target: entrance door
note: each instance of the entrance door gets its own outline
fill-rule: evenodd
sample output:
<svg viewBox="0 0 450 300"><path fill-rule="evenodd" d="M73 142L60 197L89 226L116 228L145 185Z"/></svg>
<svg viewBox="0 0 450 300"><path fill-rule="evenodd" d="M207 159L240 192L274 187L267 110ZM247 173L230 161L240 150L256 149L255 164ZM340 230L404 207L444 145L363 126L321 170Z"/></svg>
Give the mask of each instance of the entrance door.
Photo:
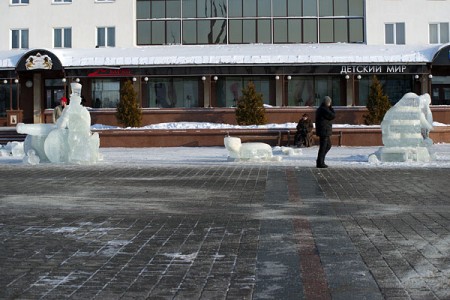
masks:
<svg viewBox="0 0 450 300"><path fill-rule="evenodd" d="M45 109L50 109L55 107L60 103L60 99L65 95L64 91L64 87L61 83L61 80L47 79L45 81Z"/></svg>
<svg viewBox="0 0 450 300"><path fill-rule="evenodd" d="M432 85L432 104L435 105L450 105L450 85L444 84L446 85Z"/></svg>

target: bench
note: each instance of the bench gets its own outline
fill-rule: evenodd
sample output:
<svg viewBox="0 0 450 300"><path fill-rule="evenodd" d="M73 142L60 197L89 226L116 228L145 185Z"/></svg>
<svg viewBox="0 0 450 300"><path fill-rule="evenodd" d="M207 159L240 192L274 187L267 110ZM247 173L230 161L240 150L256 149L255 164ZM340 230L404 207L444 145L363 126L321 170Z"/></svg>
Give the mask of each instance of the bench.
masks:
<svg viewBox="0 0 450 300"><path fill-rule="evenodd" d="M233 136L241 138L242 142L258 141L258 142L270 140L274 140L277 146L282 146L282 141L287 140L286 146L291 146L291 136L295 136L296 130L292 129L285 128L287 129L273 129L262 131L253 130L243 131L233 130L227 131L228 136ZM332 136L338 136L338 146L342 146L342 138L343 134L342 131L333 131ZM315 136L315 130L312 131L313 137Z"/></svg>
<svg viewBox="0 0 450 300"><path fill-rule="evenodd" d="M338 138L338 146L342 146L342 138L343 134L342 131L333 131L332 134L332 136L337 136ZM289 131L287 137L287 144L289 147L291 143L290 139L291 135L291 131ZM312 131L313 139L315 139L318 137L315 134L315 130ZM296 130L293 130L292 133L295 137Z"/></svg>

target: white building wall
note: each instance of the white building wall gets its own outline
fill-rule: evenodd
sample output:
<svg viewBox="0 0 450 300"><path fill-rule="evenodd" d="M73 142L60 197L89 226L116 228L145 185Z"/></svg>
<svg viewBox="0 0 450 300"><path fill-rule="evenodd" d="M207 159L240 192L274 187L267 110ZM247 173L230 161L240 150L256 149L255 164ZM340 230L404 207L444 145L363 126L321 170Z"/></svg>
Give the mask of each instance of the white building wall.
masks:
<svg viewBox="0 0 450 300"><path fill-rule="evenodd" d="M97 43L97 27L109 27L111 26L116 28L116 47L132 47L135 43L135 0L117 0L113 2L95 2L95 0L73 0L73 3L65 4L52 4L53 0L30 0L30 5L11 5L9 0L1 0L0 5L0 50L7 50L11 49L11 29L29 29L29 48L53 48L53 28L68 27L72 27L72 48L94 48Z"/></svg>
<svg viewBox="0 0 450 300"><path fill-rule="evenodd" d="M376 45L381 45L385 44L385 24L401 22L405 23L406 45L424 45L429 44L429 23L450 22L450 0L366 0L366 22L367 44Z"/></svg>
<svg viewBox="0 0 450 300"><path fill-rule="evenodd" d="M1 0L0 5L0 50L11 50L11 29L29 29L29 48L53 48L53 27L72 27L72 48L93 48L97 45L96 28L114 26L116 30L116 47L134 47L136 43L136 21L135 16L136 0L118 0L111 2L95 2L95 0L75 0L69 4L52 4L53 0L31 0L29 5L11 5L9 0ZM429 23L450 22L450 0L366 0L366 39L368 45L385 45L385 23L405 22L406 30L406 45L424 45L429 44Z"/></svg>

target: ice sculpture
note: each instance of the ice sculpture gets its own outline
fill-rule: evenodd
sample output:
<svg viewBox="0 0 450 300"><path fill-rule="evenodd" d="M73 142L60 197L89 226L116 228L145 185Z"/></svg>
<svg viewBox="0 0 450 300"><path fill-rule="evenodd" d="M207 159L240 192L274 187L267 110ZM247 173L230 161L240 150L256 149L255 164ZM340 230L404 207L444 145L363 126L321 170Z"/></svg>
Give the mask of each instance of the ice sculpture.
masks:
<svg viewBox="0 0 450 300"><path fill-rule="evenodd" d="M430 108L431 100L430 96L426 94L419 96L413 93L408 93L394 106L387 112L381 124L382 134L382 138L384 146L378 152L377 158L384 162L404 162L408 161L427 162L432 159L428 148L434 143L429 137L429 133L433 128L433 118ZM369 161L374 161L375 157L369 157Z"/></svg>
<svg viewBox="0 0 450 300"><path fill-rule="evenodd" d="M257 160L277 160L279 161L281 157L274 157L272 151L272 147L267 144L258 142L246 143L242 143L240 138L228 136L224 138L224 144L229 153L228 159L231 161L237 161L244 160L242 161Z"/></svg>
<svg viewBox="0 0 450 300"><path fill-rule="evenodd" d="M92 134L90 130L91 119L89 113L86 108L81 105L81 84L77 83L71 83L72 94L70 96L70 103L64 110L56 125L52 124L17 124L17 133L27 134L24 146L25 153L32 153L39 158L41 162L64 163L74 163L85 164L94 163L99 160L99 147L100 143L98 133Z"/></svg>

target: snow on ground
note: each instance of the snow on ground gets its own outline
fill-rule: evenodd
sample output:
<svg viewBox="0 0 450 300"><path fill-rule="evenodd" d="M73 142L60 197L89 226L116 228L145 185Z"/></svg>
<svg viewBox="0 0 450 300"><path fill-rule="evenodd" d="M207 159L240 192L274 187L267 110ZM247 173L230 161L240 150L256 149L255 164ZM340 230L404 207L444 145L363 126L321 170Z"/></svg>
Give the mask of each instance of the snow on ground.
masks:
<svg viewBox="0 0 450 300"><path fill-rule="evenodd" d="M101 148L100 151L103 156L103 160L97 165L111 167L137 167L135 168L158 166L169 166L173 167L181 165L203 166L214 165L228 166L233 165L262 165L305 167L315 167L318 146L308 148L302 148L300 154L292 155L285 155L280 147L274 147L274 155L282 156L283 158L281 162L271 161L231 162L227 161L228 153L224 147L196 147L150 148ZM378 150L380 147L333 147L327 156L327 164L331 167L339 168L346 167L379 168L450 168L450 144L437 144L432 146L432 151L436 156L436 160L429 163L416 163L412 162L402 163L386 163L370 164L368 161L368 156ZM0 165L23 165L22 158L9 156L0 156ZM41 167L49 164L40 164Z"/></svg>
<svg viewBox="0 0 450 300"><path fill-rule="evenodd" d="M149 125L137 128L126 128L126 130L178 130L199 129L287 129L285 128L296 129L297 123L290 122L281 124L253 125L243 126L219 123L201 122L171 122L169 123L161 123ZM380 128L380 125L361 125L339 124L334 124L332 128ZM90 127L93 130L125 130L125 129L121 127L105 125L101 124L96 124ZM440 123L435 121L432 125L436 127L443 126L449 126L449 125Z"/></svg>
<svg viewBox="0 0 450 300"><path fill-rule="evenodd" d="M283 157L280 162L273 161L269 162L231 162L227 161L228 153L225 147L198 147L144 148L101 148L100 152L104 158L98 165L124 167L133 167L167 165L173 166L180 165L224 165L241 164L246 165L263 164L287 166L314 167L318 149L318 146L309 148L301 148L301 154L291 155L285 155L280 147L274 147L274 155ZM438 144L431 147L437 159L429 163L387 163L369 164L368 156L377 151L380 147L333 147L327 157L327 164L331 167L369 167L373 168L384 167L441 167L450 168L450 144ZM226 124L199 122L175 122L173 123L161 123L133 129L171 130L202 129L262 129L295 128L297 123L271 124L259 126L241 126ZM8 164L23 165L22 157L7 156L7 150L0 147L0 165ZM332 128L379 128L379 125L372 126L360 125L336 124ZM94 130L109 129L120 129L122 128L97 124L90 128ZM435 122L433 126L448 126L448 125Z"/></svg>

